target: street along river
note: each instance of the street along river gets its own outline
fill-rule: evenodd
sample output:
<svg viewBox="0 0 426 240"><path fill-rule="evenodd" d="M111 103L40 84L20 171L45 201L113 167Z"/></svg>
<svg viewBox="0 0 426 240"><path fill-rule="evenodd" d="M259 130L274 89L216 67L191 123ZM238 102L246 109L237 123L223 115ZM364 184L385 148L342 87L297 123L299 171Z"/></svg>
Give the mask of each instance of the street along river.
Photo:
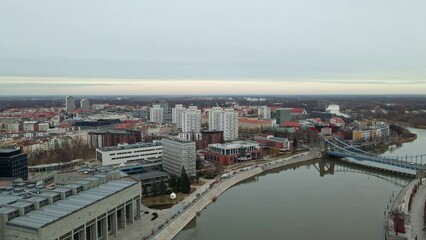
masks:
<svg viewBox="0 0 426 240"><path fill-rule="evenodd" d="M262 239L335 240L371 240L384 239L384 212L393 194L397 195L400 189L411 180L405 177L342 163L337 160L324 159L291 168L283 168L268 172L247 180L233 187L220 196L216 202L211 204L181 232L173 239L177 240L198 239L203 240L230 239ZM423 154L421 146L426 146L426 130L411 129L419 136L415 142L402 144L399 148L392 147L388 154L397 155L412 155Z"/></svg>

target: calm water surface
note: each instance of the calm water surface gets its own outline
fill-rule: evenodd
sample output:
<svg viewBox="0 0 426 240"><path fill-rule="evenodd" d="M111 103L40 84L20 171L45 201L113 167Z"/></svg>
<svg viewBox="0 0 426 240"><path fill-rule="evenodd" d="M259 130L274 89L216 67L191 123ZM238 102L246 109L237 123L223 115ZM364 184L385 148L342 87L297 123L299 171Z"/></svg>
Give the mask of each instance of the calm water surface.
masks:
<svg viewBox="0 0 426 240"><path fill-rule="evenodd" d="M280 169L258 176L231 188L218 198L216 202L210 205L179 234L173 239L177 240L198 239L206 240L221 239L239 239L256 240L260 239L321 240L371 240L384 239L384 212L393 193L397 194L400 190L410 179L358 167L324 159L321 164L317 162L289 169ZM393 149L391 154L403 155L408 154L420 154L426 144L426 131L414 129L419 138L413 143L408 143ZM320 170L328 170L326 173Z"/></svg>

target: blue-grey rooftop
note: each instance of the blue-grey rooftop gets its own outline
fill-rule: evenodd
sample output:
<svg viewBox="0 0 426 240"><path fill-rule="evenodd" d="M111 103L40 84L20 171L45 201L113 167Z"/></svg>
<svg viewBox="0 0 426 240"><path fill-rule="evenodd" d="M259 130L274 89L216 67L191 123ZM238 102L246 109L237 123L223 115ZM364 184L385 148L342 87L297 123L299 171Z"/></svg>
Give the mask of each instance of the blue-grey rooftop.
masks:
<svg viewBox="0 0 426 240"><path fill-rule="evenodd" d="M44 206L38 210L33 210L22 216L11 219L7 224L20 227L36 230L54 222L59 219L65 217L82 209L96 202L108 197L137 183L136 181L113 180L98 186L68 197L67 198L48 205Z"/></svg>

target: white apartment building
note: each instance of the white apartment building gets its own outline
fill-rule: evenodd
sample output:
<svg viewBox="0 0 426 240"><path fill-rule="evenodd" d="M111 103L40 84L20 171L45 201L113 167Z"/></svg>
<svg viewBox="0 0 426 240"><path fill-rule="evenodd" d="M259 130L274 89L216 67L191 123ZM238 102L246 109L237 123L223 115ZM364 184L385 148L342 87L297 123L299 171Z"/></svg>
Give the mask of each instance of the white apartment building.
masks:
<svg viewBox="0 0 426 240"><path fill-rule="evenodd" d="M260 106L258 109L258 118L263 119L270 119L271 117L271 108L266 106Z"/></svg>
<svg viewBox="0 0 426 240"><path fill-rule="evenodd" d="M80 104L81 110L85 110L86 111L90 110L90 103L88 99L82 99L80 102Z"/></svg>
<svg viewBox="0 0 426 240"><path fill-rule="evenodd" d="M196 174L196 146L195 142L189 141L185 141L177 139L162 139L163 149L163 159L162 157L163 165L163 169L167 172L176 176L180 177L181 173L182 167L184 167L186 172L189 177L194 177Z"/></svg>
<svg viewBox="0 0 426 240"><path fill-rule="evenodd" d="M182 114L184 110L186 110L186 108L184 108L182 104L176 104L174 108L172 108L172 122L175 123L176 123L178 129L182 129Z"/></svg>
<svg viewBox="0 0 426 240"><path fill-rule="evenodd" d="M66 106L66 110L67 112L75 110L75 100L73 96L67 96L65 99Z"/></svg>
<svg viewBox="0 0 426 240"><path fill-rule="evenodd" d="M196 106L191 106L191 107L187 109L182 112L182 120L181 118L182 126L182 132L195 133L197 133L201 131L201 110L198 110Z"/></svg>
<svg viewBox="0 0 426 240"><path fill-rule="evenodd" d="M160 105L153 105L152 109L151 107L150 110L150 122L161 123L163 122L164 116L163 107L162 109Z"/></svg>
<svg viewBox="0 0 426 240"><path fill-rule="evenodd" d="M39 129L38 130L42 132L44 132L48 130L49 128L49 123L43 122L44 123L39 123L38 125Z"/></svg>
<svg viewBox="0 0 426 240"><path fill-rule="evenodd" d="M238 113L235 112L234 109L227 109L223 110L223 109L219 107L215 107L209 111L209 130L216 130L223 131L224 139L224 141L238 140Z"/></svg>
<svg viewBox="0 0 426 240"><path fill-rule="evenodd" d="M223 120L222 116L223 110L221 107L213 107L212 109L208 111L209 126L209 130L221 130L221 121Z"/></svg>
<svg viewBox="0 0 426 240"><path fill-rule="evenodd" d="M129 162L136 161L155 161L160 160L162 156L163 150L161 143L136 143L138 144L125 145L121 145L112 147L102 148L97 148L96 152L96 156L97 160L101 161L103 166L110 165L117 165Z"/></svg>
<svg viewBox="0 0 426 240"><path fill-rule="evenodd" d="M35 131L36 125L39 123L36 121L24 121L23 124L23 130L26 131Z"/></svg>
<svg viewBox="0 0 426 240"><path fill-rule="evenodd" d="M18 123L8 123L6 127L7 131L14 132L20 131L19 130L20 124Z"/></svg>

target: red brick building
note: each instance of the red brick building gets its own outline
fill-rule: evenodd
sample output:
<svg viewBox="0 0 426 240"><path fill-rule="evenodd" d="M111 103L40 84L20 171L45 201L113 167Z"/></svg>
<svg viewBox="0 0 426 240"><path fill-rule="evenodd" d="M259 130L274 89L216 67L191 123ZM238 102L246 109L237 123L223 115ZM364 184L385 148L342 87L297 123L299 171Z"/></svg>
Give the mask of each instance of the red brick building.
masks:
<svg viewBox="0 0 426 240"><path fill-rule="evenodd" d="M207 151L205 153L205 159L209 161L221 163L219 164L223 165L231 165L238 162L243 162L245 161L263 159L263 154L261 146L258 143L249 141L235 141L231 142L222 144L210 144Z"/></svg>
<svg viewBox="0 0 426 240"><path fill-rule="evenodd" d="M202 136L202 139L197 141L196 144L197 150L207 148L209 144L213 144L222 143L224 142L223 133L223 131L210 130L206 130L201 132Z"/></svg>

